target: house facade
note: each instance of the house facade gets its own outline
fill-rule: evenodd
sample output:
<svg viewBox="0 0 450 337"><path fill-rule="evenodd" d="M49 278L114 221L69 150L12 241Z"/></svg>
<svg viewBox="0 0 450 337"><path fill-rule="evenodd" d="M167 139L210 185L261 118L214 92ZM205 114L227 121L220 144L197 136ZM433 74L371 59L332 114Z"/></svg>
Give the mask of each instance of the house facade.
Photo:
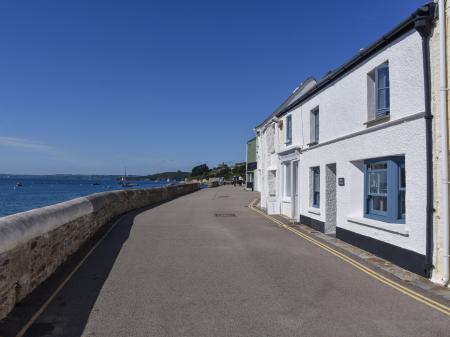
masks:
<svg viewBox="0 0 450 337"><path fill-rule="evenodd" d="M255 190L255 188L257 188L256 184L257 182L255 178L255 175L257 171L256 150L256 137L255 137L247 141L246 148L246 189L251 190Z"/></svg>
<svg viewBox="0 0 450 337"><path fill-rule="evenodd" d="M261 206L270 214L280 214L369 251L416 273L429 277L433 268L433 213L434 203L433 188L432 139L430 57L429 42L435 19L435 5L429 4L418 10L387 34L337 69L318 81L310 77L295 90L282 105L256 128L258 190L261 194Z"/></svg>

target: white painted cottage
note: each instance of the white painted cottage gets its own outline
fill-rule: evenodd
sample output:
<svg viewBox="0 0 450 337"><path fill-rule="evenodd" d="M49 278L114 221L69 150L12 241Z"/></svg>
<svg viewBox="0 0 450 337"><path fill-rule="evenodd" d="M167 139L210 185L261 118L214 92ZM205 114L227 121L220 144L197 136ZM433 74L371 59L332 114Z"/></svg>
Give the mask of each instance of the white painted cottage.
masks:
<svg viewBox="0 0 450 337"><path fill-rule="evenodd" d="M432 219L433 215L432 182L432 126L430 116L429 35L434 19L434 5L425 5L380 39L324 78L318 81L311 77L302 83L277 110L255 129L257 140L257 184L261 197L261 206L270 214L282 214L319 231L335 235L340 239L372 252L418 274L429 276L432 267Z"/></svg>

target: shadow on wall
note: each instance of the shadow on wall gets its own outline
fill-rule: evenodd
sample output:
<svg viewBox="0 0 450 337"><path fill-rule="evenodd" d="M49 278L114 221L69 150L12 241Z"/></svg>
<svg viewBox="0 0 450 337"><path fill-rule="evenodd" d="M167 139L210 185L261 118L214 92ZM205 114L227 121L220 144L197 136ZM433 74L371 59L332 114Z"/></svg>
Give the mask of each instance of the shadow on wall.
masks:
<svg viewBox="0 0 450 337"><path fill-rule="evenodd" d="M70 337L81 336L97 298L108 276L123 245L127 241L136 216L140 213L160 205L158 204L138 210L133 211L123 216L120 222L105 238L96 248L38 318L30 327L25 336L31 337L50 336L61 336ZM55 291L98 241L111 228L114 221L105 226L75 254L71 257L53 275L22 301L16 305L14 309L5 319L0 322L0 336L15 336Z"/></svg>

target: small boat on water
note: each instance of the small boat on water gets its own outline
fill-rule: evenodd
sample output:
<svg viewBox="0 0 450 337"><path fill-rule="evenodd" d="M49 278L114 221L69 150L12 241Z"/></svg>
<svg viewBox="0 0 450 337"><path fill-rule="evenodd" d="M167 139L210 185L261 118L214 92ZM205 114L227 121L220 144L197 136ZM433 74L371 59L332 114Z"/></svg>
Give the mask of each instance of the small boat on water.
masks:
<svg viewBox="0 0 450 337"><path fill-rule="evenodd" d="M133 184L128 182L127 178L127 174L126 169L125 167L125 172L124 176L121 177L119 184L122 187L130 187L137 186L137 184Z"/></svg>
<svg viewBox="0 0 450 337"><path fill-rule="evenodd" d="M16 187L22 187L23 186L22 182L17 182L16 185Z"/></svg>
<svg viewBox="0 0 450 337"><path fill-rule="evenodd" d="M97 186L102 184L98 182L97 182L92 183L93 186Z"/></svg>

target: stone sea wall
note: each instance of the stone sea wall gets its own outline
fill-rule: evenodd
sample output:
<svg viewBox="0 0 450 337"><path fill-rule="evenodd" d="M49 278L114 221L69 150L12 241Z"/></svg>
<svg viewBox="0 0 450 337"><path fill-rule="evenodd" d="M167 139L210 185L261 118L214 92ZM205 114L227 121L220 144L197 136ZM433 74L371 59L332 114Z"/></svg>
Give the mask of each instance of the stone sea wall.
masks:
<svg viewBox="0 0 450 337"><path fill-rule="evenodd" d="M185 194L193 192L199 189L199 184L186 184L153 189L138 189L98 193L54 205L36 209L0 218L0 319L4 318L13 308L17 302L19 302L50 276L60 265L103 226L119 215L135 209L166 201Z"/></svg>

